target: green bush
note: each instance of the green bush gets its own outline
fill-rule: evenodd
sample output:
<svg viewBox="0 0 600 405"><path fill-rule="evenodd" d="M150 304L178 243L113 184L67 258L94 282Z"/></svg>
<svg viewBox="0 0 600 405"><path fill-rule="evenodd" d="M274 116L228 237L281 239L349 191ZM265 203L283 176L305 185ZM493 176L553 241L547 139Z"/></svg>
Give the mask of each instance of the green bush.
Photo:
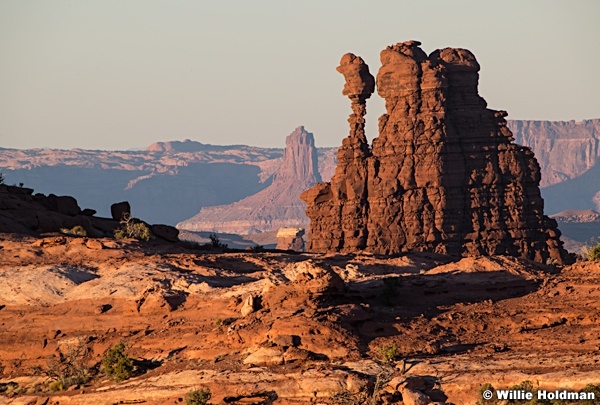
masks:
<svg viewBox="0 0 600 405"><path fill-rule="evenodd" d="M111 379L117 382L123 381L131 377L134 368L132 359L125 354L125 346L123 343L119 343L111 348L106 352L102 361L102 368L104 373Z"/></svg>
<svg viewBox="0 0 600 405"><path fill-rule="evenodd" d="M483 384L482 384L478 391L478 400L476 404L477 405L494 405L498 403L498 400L495 394L495 390L493 386L489 383L485 383ZM488 400L484 399L483 397L483 393L488 390L492 392L493 394L492 398Z"/></svg>
<svg viewBox="0 0 600 405"><path fill-rule="evenodd" d="M144 241L149 241L151 238L151 232L149 228L145 223L141 222L137 222L132 218L128 215L124 215L122 220L120 222L120 228L116 229L113 236L117 239L133 238Z"/></svg>
<svg viewBox="0 0 600 405"><path fill-rule="evenodd" d="M595 399L591 400L583 400L578 402L578 405L590 405L597 404L598 399L600 399L600 385L598 384L588 384L580 391L583 392L593 392L595 397Z"/></svg>
<svg viewBox="0 0 600 405"><path fill-rule="evenodd" d="M209 388L202 388L198 389L194 389L186 393L185 399L186 401L186 405L204 405L208 404L208 401L211 397L211 392Z"/></svg>
<svg viewBox="0 0 600 405"><path fill-rule="evenodd" d="M595 261L596 260L600 260L600 243L590 248L587 254L589 260Z"/></svg>
<svg viewBox="0 0 600 405"><path fill-rule="evenodd" d="M378 346L377 349L381 360L386 363L392 363L399 355L399 349L396 344L390 343L392 344L387 344L382 346Z"/></svg>

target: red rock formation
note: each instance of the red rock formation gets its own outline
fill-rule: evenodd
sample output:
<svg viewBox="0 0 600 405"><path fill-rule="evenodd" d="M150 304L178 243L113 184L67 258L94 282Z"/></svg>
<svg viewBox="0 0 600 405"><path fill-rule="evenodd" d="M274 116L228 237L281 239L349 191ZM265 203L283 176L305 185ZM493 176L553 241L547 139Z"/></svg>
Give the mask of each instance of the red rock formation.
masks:
<svg viewBox="0 0 600 405"><path fill-rule="evenodd" d="M320 183L300 196L307 204L307 214L311 220L309 250L351 252L361 250L385 254L413 251L428 251L456 255L503 254L519 256L543 262L550 258L560 262L567 259L555 221L543 215L543 201L539 192L540 169L530 149L511 143L513 139L504 119L506 112L487 109L486 103L477 93L479 64L469 50L448 48L436 51L428 56L419 48L420 42L410 41L388 47L381 52L381 67L377 76L378 94L385 99L387 112L379 119L379 135L369 150L364 133L365 88L356 77L369 71L361 58L345 54L338 70L343 73L347 82L342 93L351 97L353 113L350 117L350 136L343 141L338 153L338 168L330 183Z"/></svg>
<svg viewBox="0 0 600 405"><path fill-rule="evenodd" d="M273 181L271 185L257 193L231 204L207 207L203 207L198 214L178 224L179 229L194 231L204 231L247 234L276 230L283 227L304 227L308 224L308 220L304 214L305 205L298 197L302 191L321 180L318 169L317 151L315 147L313 134L306 131L301 125L293 131L286 139L286 146L282 164L273 177Z"/></svg>

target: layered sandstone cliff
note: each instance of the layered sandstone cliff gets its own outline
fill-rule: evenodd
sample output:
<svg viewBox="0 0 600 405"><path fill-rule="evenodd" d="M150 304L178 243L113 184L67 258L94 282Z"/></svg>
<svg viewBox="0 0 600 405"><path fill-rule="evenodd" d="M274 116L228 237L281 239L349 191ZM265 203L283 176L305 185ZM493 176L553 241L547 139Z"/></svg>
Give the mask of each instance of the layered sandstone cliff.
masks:
<svg viewBox="0 0 600 405"><path fill-rule="evenodd" d="M293 131L286 139L286 147L281 165L273 177L273 181L268 187L253 195L231 204L218 206L204 207L194 216L177 224L178 229L194 231L207 231L245 234L276 230L282 227L305 227L308 221L304 213L306 206L299 198L300 193L307 188L321 181L318 168L318 158L313 135L300 126Z"/></svg>
<svg viewBox="0 0 600 405"><path fill-rule="evenodd" d="M540 185L546 187L575 178L597 165L600 160L600 118L580 121L544 121L522 120L508 120L508 127L514 133L516 143L531 147L540 165L543 175Z"/></svg>
<svg viewBox="0 0 600 405"><path fill-rule="evenodd" d="M561 262L567 259L555 221L545 216L539 188L540 168L530 149L512 143L513 137L505 122L506 112L487 109L486 102L477 94L479 63L469 50L448 48L435 51L428 56L415 40L390 46L381 52L381 67L377 75L377 92L385 99L387 112L379 118L379 135L369 148L364 132L364 117L367 99L373 90L373 78L363 60L351 54L343 55L339 69L347 81L343 93L351 98L350 133L338 151L338 166L330 183L321 183L303 193L301 197L307 204L307 214L311 221L309 250L319 252L331 251L344 252L366 251L385 254L413 251L428 251L456 255L502 254L518 256L544 262L551 259Z"/></svg>

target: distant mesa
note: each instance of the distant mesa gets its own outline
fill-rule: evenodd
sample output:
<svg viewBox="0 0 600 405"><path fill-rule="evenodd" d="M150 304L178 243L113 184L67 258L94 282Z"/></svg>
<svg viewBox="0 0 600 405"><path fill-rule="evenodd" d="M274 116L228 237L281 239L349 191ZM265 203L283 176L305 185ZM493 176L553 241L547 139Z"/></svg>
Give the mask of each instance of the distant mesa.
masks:
<svg viewBox="0 0 600 405"><path fill-rule="evenodd" d="M205 146L201 143L187 139L183 141L156 142L152 144L146 148L147 151L156 152L167 152L171 151L184 152L193 152L202 151Z"/></svg>
<svg viewBox="0 0 600 405"><path fill-rule="evenodd" d="M551 216L553 218L559 222L600 222L600 214L594 210L588 209L586 210L565 210ZM600 232L600 228L598 231Z"/></svg>
<svg viewBox="0 0 600 405"><path fill-rule="evenodd" d="M234 203L226 205L204 207L194 216L178 224L177 228L190 231L208 231L243 234L273 231L283 227L305 227L309 224L304 212L306 207L299 197L302 191L321 181L319 172L317 150L314 143L314 135L301 126L293 131L286 139L286 147L281 165L273 175L272 182L269 186L255 194Z"/></svg>
<svg viewBox="0 0 600 405"><path fill-rule="evenodd" d="M373 90L373 79L363 59L351 54L344 55L338 68L347 81L342 93L351 99L350 135L344 139L338 151L338 165L330 183L319 183L302 194L310 220L309 251L350 253L364 251L380 254L391 254L409 251L427 251L460 256L483 255L511 255L543 262L552 260L560 263L571 260L560 241L556 221L544 215L544 203L540 194L540 168L531 150L515 143L505 121L506 112L487 109L485 100L478 95L478 72L480 67L474 55L466 49L444 48L427 55L416 40L389 46L380 53L381 63L376 82L378 94L385 99L386 111L379 119L379 136L373 140L372 147L367 144L365 133L366 101Z"/></svg>

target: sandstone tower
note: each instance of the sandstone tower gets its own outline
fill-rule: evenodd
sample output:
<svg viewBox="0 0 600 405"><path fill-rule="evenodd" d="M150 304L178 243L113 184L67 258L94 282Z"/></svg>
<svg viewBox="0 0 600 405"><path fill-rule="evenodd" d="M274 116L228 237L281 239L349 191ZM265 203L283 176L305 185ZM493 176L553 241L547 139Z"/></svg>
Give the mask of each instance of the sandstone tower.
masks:
<svg viewBox="0 0 600 405"><path fill-rule="evenodd" d="M540 169L531 149L512 143L513 137L506 125L506 112L488 109L485 100L478 95L478 63L472 53L465 49L449 48L435 51L428 56L416 40L390 46L381 52L381 64L376 81L378 94L385 99L386 111L379 119L379 135L369 147L364 130L366 102L374 90L374 79L363 59L352 54L344 55L337 70L344 75L346 82L343 93L351 99L350 133L339 149L336 173L329 183L320 183L300 195L307 204L306 214L311 220L309 250L317 252L332 251L346 253L361 251L384 254L412 251L427 251L455 255L512 255L543 262L553 259L560 263L568 259L555 221L544 215L539 186Z"/></svg>

